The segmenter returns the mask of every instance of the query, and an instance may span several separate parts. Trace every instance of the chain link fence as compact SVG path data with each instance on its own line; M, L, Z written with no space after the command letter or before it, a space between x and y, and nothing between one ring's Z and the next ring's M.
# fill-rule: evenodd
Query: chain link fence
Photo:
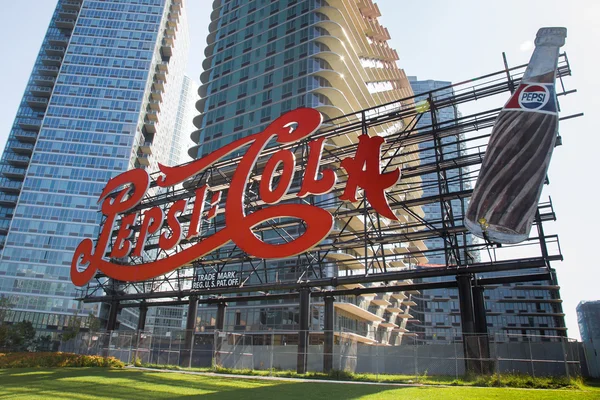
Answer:
M304 370L311 372L322 372L327 361L333 369L358 373L383 374L396 374L416 377L425 376L452 376L459 378L469 372L480 374L496 374L515 373L536 376L578 376L582 375L581 343L561 337L498 334L494 335L475 335L465 338L437 343L424 339L417 334L403 335L400 345L386 345L387 340L369 339L382 336L380 332L371 332L367 337L349 332L333 331L334 342L332 351L326 352L325 332L309 332L308 344L303 351L298 342L299 332L272 331L263 333L220 331L190 334L185 331L168 332L162 336L146 332L114 331L115 332L80 333L76 338L60 343L60 351L116 357L124 362L139 361L143 363L190 367L219 367L235 369L266 370L296 370L304 362Z

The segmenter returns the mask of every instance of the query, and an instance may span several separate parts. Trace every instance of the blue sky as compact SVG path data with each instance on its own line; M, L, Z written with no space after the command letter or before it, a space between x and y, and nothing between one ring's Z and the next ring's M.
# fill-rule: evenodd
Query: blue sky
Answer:
M568 28L568 36L563 51L567 52L573 73L565 82L568 89L577 89L579 93L560 98L562 115L584 112L586 117L565 121L559 127L564 145L555 149L549 172L550 183L543 195L552 197L558 221L548 225L548 233L558 233L565 261L553 263L553 267L557 270L570 337L579 338L575 309L578 301L600 299L600 256L595 250L599 247L599 214L597 209L600 192L597 182L598 167L595 161L600 159L600 145L596 117L600 104L599 65L600 23L600 1L572 0L568 2L552 0L503 1L447 0L414 1L380 0L378 4L382 13L380 22L389 29L391 36L390 46L397 50L400 58L398 64L409 75L416 75L420 79L432 79L458 82L500 70L503 66L501 54L505 51L510 65L525 63L529 60L536 31L543 26L563 26ZM0 49L3 53L1 70L3 81L3 95L0 100L3 117L0 121L0 146L3 147L55 4L52 0L21 0L3 3L3 23L0 27ZM191 52L188 74L198 81L202 69L203 53L212 4L211 0L187 0L191 35ZM503 105L507 98L498 98L494 104L474 104L460 109L464 114Z

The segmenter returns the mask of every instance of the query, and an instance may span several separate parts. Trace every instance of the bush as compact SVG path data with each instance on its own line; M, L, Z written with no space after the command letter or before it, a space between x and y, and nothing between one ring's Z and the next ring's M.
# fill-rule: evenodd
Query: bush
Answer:
M83 355L68 353L63 353L59 352L55 353L42 352L40 353L14 353L0 354L0 368L35 368L39 367L50 368L73 367L98 367L123 368L124 364L119 360L113 357L106 357Z

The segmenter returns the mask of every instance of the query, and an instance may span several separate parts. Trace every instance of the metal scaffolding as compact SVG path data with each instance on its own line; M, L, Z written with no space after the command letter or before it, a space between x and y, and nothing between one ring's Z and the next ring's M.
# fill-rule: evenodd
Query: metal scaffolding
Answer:
M307 295L329 298L340 295L421 290L436 287L458 287L460 293L467 293L479 273L529 268L538 272L517 277L493 278L494 283L551 279L552 272L550 262L562 259L558 236L544 234L543 224L556 219L551 201L540 203L535 223L537 227L526 241L516 245L501 245L488 241L469 241L463 221L466 206L486 150L487 141L500 107L439 121L437 112L494 96L504 99L520 81L527 65L519 65L450 86L325 121L319 131L306 140L286 146L273 143L262 152L248 182L245 208L248 215L267 206L258 194L261 173L269 157L282 149L292 150L296 157L295 177L290 190L281 203L305 203L326 209L336 218L334 229L328 238L309 251L283 262L261 259L249 255L231 243L187 265L159 277L141 282L122 282L111 279L100 272L80 291L78 297L85 302L107 302L122 308L188 304L251 301L280 298L301 298L305 304ZM338 200L347 177L338 171L338 182L330 195L298 197L302 172L309 153L308 140L326 138L321 167L337 167L341 160L356 153L358 136L365 133L385 136L386 143L382 147L382 173L400 167L402 179L386 194L388 203L400 220L395 221L382 218L363 196L356 204ZM166 209L176 200L187 199L192 204L198 187L206 184L214 191L222 191L225 199L229 181L243 156L235 153L228 158L220 160L192 180L166 190L155 185L158 173L152 175L151 188L143 201L129 212L139 214L133 230L140 230L142 212L156 206ZM221 209L215 218L205 223L199 236L180 242L173 250L165 251L157 246L158 233L149 237L143 256L110 261L128 265L136 265L170 256L196 244L225 227ZM256 236L271 243L286 243L298 237L306 228L304 221L281 218L263 222L252 229ZM198 275L234 270L241 279L240 286L221 288L197 288ZM563 78L571 74L567 56L563 54L559 57L557 93L561 96L575 92L564 89ZM444 252L447 263L444 268L420 269L414 267L427 263L427 254ZM437 203L442 211L441 220L425 219L421 206ZM457 276L453 282L415 283L420 279L438 276ZM419 153L425 143L431 143L435 159L419 160ZM442 237L443 248L427 248L422 240ZM416 126L424 111L431 114L431 126ZM458 155L448 151L445 137L453 137L452 145L461 145ZM415 107L415 99L427 97L428 111ZM178 217L182 225L188 224L193 216L188 212ZM422 193L425 187L435 187L438 194L424 197ZM453 201L460 201L462 213L457 215L452 206ZM435 174L435 181L423 180L427 174ZM484 286L487 279L479 279L476 286ZM381 286L362 286L373 282L381 282ZM487 260L481 262L475 254L483 255ZM572 118L578 115L562 116L561 120ZM356 285L351 290L343 285Z

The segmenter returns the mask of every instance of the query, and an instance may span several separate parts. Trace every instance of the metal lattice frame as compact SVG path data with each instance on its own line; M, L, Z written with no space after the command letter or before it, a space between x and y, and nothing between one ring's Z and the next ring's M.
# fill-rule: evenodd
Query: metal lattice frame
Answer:
M551 260L562 260L557 235L544 235L542 223L555 218L551 203L540 204L537 221L538 231L519 245L501 246L489 242L467 243L463 216L454 214L450 201L458 200L465 205L472 192L470 188L476 179L477 167L482 162L491 128L501 108L496 108L439 123L435 111L507 92L519 84L525 64L427 93L432 119L431 126L415 128L421 116L413 105L416 96L326 121L318 132L309 139L327 138L320 168L336 167L338 181L331 195L298 199L296 195L308 153L308 139L291 145L267 147L258 160L247 185L246 212L251 213L265 206L258 194L261 171L270 155L281 149L291 149L296 156L297 165L292 187L281 203L303 202L330 210L336 221L332 234L309 252L298 255L292 260L293 272L265 260L250 256L231 243L190 264L157 278L138 283L116 282L100 273L80 291L79 298L86 302L156 300L164 304L177 304L190 295L208 298L229 293L263 293L269 291L295 291L302 287L312 287L331 292L331 287L352 283L385 282L388 291L399 290L411 284L411 279L436 276L522 268L541 268L547 272ZM382 152L382 170L401 168L402 180L386 194L391 208L400 217L399 221L383 220L364 198L354 204L341 202L337 198L342 192L346 178L339 164L342 159L354 156L357 146L355 138L360 134L378 132L388 130ZM174 201L194 198L196 188L206 184L214 191L226 189L241 156L234 156L220 161L188 182L173 188L159 189L155 181L159 174L152 174L151 188L143 201L130 212L139 212L135 230L140 228L142 211L157 206L167 209ZM157 245L158 233L149 238L143 257L131 257L119 261L127 266L171 256L224 228L221 208L215 219L204 221L201 235L190 240L183 240L173 249L164 252ZM303 221L280 218L263 223L252 230L263 239L278 243L289 242L305 229ZM235 270L242 279L241 287L195 290L192 286L196 274ZM434 271L414 270L414 266L425 263L427 254L444 251L449 265ZM445 156L443 138L460 134L457 142L466 149L462 155L450 158ZM436 161L420 164L418 144L432 141ZM425 220L420 206L438 203L442 210L442 220ZM526 258L508 259L501 253L516 247L525 247L529 254ZM562 85L562 77L570 75L568 60L564 54L559 59L558 76ZM432 238L443 238L444 248L426 248L421 241ZM472 255L475 251L489 254L490 262L476 263ZM422 197L422 189L427 185L436 185L438 195ZM350 261L331 258L333 253L355 254ZM192 214L190 210L179 217L182 226L189 222ZM436 182L422 182L421 176L436 173ZM448 178L447 171L460 170L456 177ZM459 182L460 190L452 191L448 185ZM453 89L452 95L437 96L441 91ZM367 289L353 289L352 294L371 291ZM331 293L346 294L345 290L335 290ZM562 88L560 95L572 93Z

